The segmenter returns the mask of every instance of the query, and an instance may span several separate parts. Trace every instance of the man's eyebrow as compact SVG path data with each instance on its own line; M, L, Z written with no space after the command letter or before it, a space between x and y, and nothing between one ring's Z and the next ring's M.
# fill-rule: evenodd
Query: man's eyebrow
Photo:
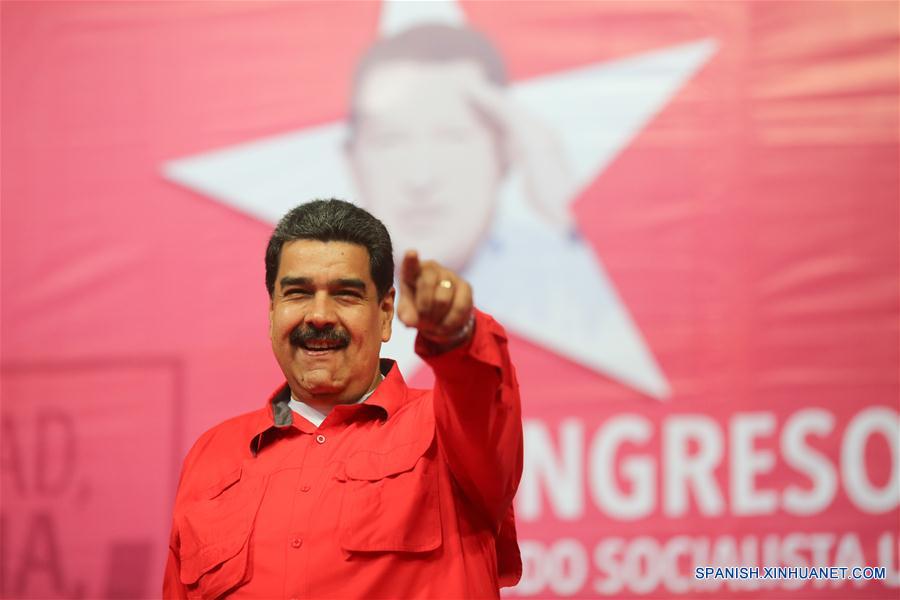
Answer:
M358 278L341 278L329 281L329 287L352 288L366 291L366 283L362 280ZM281 279L279 283L282 288L290 286L313 286L313 280L308 277L294 277L286 276Z
M307 277L291 277L283 277L280 281L280 285L282 288L293 285L302 286L308 286L312 284L312 280Z
M329 282L332 286L337 287L348 287L358 289L362 291L366 291L366 285L364 281L360 279L356 278L342 278Z

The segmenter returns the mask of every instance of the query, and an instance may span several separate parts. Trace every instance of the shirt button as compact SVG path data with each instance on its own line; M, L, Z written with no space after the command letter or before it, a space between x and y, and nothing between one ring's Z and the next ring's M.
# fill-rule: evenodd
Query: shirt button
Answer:
M294 548L300 548L302 544L302 540L299 538L293 538L291 542L291 546Z
M318 434L316 437L316 439L317 443L322 444L324 444L326 440L326 437L323 435L322 434Z
M311 488L312 487L308 484L303 484L300 489L302 493L303 492L308 492Z

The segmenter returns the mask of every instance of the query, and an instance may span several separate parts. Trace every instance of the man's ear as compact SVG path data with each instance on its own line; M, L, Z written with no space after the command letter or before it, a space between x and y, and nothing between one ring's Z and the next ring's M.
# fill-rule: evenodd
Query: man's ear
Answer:
M274 298L270 297L269 309L268 313L269 327L269 336L271 340L273 338L274 330L274 323L273 319L274 307Z
M392 324L394 313L394 305L396 292L393 286L386 292L379 305L382 315L382 324L381 334L382 342L386 342L390 340L392 332Z

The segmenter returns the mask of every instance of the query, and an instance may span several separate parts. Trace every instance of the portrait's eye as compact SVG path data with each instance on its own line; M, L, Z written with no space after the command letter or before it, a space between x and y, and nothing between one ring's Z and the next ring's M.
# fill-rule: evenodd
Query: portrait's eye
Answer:
M400 146L407 141L408 136L403 132L391 129L378 129L376 128L363 133L362 138L365 142L374 148L385 149L394 148Z

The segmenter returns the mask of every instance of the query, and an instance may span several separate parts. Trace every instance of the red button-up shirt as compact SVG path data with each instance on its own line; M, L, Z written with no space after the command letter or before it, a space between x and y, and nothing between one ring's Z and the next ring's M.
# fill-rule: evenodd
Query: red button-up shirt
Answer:
M392 361L382 361L383 381L363 404L336 406L318 428L289 410L290 390L285 385L275 393L263 409L228 420L202 435L186 457L178 490L163 595L168 598L212 598L223 596L254 598L497 597L501 585L514 585L522 572L511 505L522 468L522 430L518 389L502 326L478 311L473 339L463 347L436 354L420 339L416 350L432 366L437 380L433 390L409 390Z

